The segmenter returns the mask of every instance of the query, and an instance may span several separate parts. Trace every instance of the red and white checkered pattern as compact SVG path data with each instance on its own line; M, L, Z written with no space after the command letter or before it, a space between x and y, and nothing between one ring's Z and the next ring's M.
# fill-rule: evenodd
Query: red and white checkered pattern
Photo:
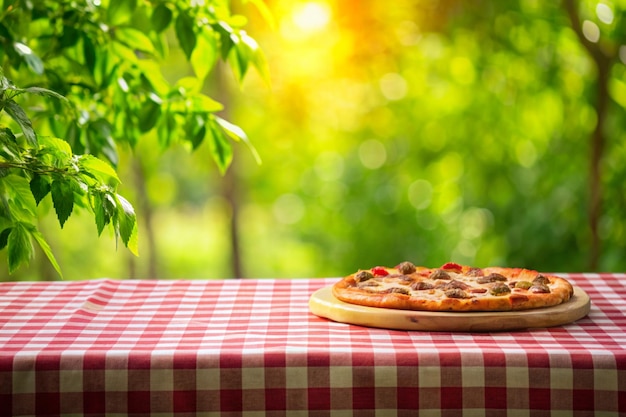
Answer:
M421 416L481 416L590 415L594 412L606 416L626 415L626 274L563 274L590 294L592 306L589 316L563 327L499 333L433 333L372 329L329 321L310 314L307 300L315 290L332 284L336 279L190 281L112 281L0 283L0 416L108 415L207 416L413 416L418 408Z

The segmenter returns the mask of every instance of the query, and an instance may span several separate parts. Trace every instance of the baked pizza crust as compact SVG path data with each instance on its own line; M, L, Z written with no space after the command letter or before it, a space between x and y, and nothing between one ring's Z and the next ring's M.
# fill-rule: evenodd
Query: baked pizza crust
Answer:
M450 263L438 268L412 267L410 273L397 268L376 267L369 270L361 270L342 279L333 285L332 290L334 296L344 302L371 307L427 311L473 312L484 311L508 311L533 309L554 306L568 301L573 296L573 287L566 279L552 275L542 274L536 271L520 268L505 268L501 267L473 268ZM532 282L540 276L549 292L534 292L536 289L516 288L517 282ZM448 296L443 288L452 281L464 289L462 297ZM506 278L506 281L478 283L480 277L489 277L492 273ZM444 280L430 279L438 271L445 271L450 277ZM506 285L505 293L498 295L491 294L495 285ZM436 288L414 290L419 287L418 282L428 283ZM357 278L362 271L373 276L364 280ZM366 283L370 280L375 286Z

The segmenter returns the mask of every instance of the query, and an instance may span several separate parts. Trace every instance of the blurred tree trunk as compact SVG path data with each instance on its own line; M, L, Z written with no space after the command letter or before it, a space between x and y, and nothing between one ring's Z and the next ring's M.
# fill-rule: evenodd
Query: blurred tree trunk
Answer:
M243 263L241 254L240 241L239 212L241 197L241 191L239 182L236 175L237 167L237 158L233 157L231 164L220 183L221 185L220 192L222 196L228 203L230 211L229 226L230 256L230 264L231 276L237 278L244 278ZM214 95L225 107L220 116L227 120L230 120L229 114L231 94L228 85L227 76L225 72L230 69L224 65L218 64L215 69L214 86ZM233 153L236 153L236 147L233 147Z
M222 182L222 196L228 201L230 210L229 230L230 234L230 265L232 276L236 278L244 278L243 265L241 254L240 241L239 215L240 201L240 188L235 173L236 157L233 161Z
M147 253L141 257L147 259L147 265L146 278L151 279L158 279L157 259L159 259L158 252L156 245L156 235L154 230L153 211L153 207L149 200L146 183L146 178L144 160L133 154L132 161L132 167L135 190L137 194L137 204L141 213L141 219L143 219L145 238L147 245ZM134 256L130 256L129 261L129 278L137 278L137 261Z
M610 102L610 98L608 90L608 84L610 77L611 61L615 58L597 44L590 41L585 37L582 31L582 23L578 10L578 2L574 0L564 0L563 4L567 12L572 26L577 35L579 40L588 52L594 63L597 71L596 94L594 105L597 116L597 123L590 139L589 205L588 213L591 238L591 248L589 258L589 269L594 272L598 267L601 251L601 242L598 229L599 222L602 214L602 161L606 143L606 136L604 130L604 126Z

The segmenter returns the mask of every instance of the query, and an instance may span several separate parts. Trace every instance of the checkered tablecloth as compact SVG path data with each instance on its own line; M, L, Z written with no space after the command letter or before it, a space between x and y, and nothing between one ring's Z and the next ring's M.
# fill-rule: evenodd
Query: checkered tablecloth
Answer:
M449 333L394 331L336 323L310 314L307 300L315 290L332 284L336 279L177 281L98 280L79 282L34 282L0 283L0 416L110 415L203 416L390 416L421 416L479 416L590 415L617 416L626 414L626 274L563 274L591 295L591 314L575 323L555 328L495 333Z

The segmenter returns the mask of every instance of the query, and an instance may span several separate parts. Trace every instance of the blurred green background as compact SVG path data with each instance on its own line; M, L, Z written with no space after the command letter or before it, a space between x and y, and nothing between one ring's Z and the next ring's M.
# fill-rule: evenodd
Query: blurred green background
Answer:
M536 0L477 1L443 0L399 0L392 3L373 0L267 1L274 22L261 18L256 9L240 4L237 11L249 17L248 31L264 49L270 67L271 87L252 72L239 88L228 70L218 69L205 89L225 102L229 119L244 129L263 159L259 166L247 148L236 143L234 161L224 178L218 173L205 146L192 153L178 147L163 151L148 138L121 155L120 172L123 184L119 191L133 203L139 219L139 258L116 246L112 235L97 237L90 213L75 213L62 230L49 206L40 226L50 243L66 279L119 278L339 277L360 268L408 261L434 267L449 261L482 266L494 265L526 267L546 271L626 271L626 229L624 186L626 178L626 1L620 0L547 2ZM19 280L59 279L44 257L7 278ZM171 77L187 71L173 50L162 71ZM599 182L592 182L594 160L599 161Z

